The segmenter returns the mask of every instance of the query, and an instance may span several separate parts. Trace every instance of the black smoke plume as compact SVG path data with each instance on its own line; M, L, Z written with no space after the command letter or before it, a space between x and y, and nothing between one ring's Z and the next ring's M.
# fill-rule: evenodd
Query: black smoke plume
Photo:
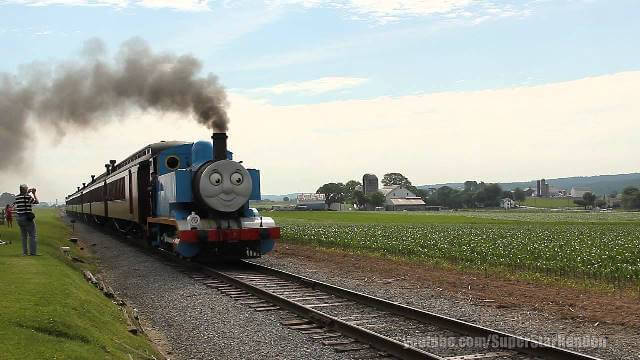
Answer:
M199 76L202 66L201 61L190 55L178 55L167 53L155 53L142 39L134 38L123 43L113 60L107 59L104 43L97 38L86 42L79 61L45 65L37 64L22 66L17 76L0 72L0 170L19 164L23 161L31 138L28 123L51 125L61 137L68 131L97 127L117 115L123 115L131 108L168 112L191 113L197 121L216 131L223 132L227 130L228 120L226 109L228 105L225 90L219 85L217 77L211 74L205 77Z

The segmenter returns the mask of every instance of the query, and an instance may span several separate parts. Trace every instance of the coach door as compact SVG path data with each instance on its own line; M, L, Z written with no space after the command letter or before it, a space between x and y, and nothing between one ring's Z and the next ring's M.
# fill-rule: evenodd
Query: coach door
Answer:
M147 219L151 213L151 202L150 177L150 166L149 161L143 161L139 163L137 174L138 211L139 223L144 227L146 227Z
M108 218L109 214L108 213L108 207L107 188L107 182L105 178L102 189L102 197L104 204L104 214L105 218Z
M132 172L130 168L128 171L128 191L129 197L128 195L129 205L129 209L130 219L135 220L133 217L134 212L133 205L133 191Z

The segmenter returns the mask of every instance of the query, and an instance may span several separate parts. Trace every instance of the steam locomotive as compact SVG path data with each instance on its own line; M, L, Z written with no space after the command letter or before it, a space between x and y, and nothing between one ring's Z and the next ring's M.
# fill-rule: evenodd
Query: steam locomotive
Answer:
M280 230L272 218L260 216L256 209L249 208L249 200L260 200L260 172L256 169L246 169L241 162L234 161L232 152L227 150L227 135L223 133L213 133L212 142L202 141L193 143L173 141L150 144L118 163L113 160L105 164L106 172L96 177L92 175L91 180L66 198L66 213L71 216L89 222L110 226L120 232L144 239L151 246L170 251L187 258L247 258L258 257L271 251L280 236Z

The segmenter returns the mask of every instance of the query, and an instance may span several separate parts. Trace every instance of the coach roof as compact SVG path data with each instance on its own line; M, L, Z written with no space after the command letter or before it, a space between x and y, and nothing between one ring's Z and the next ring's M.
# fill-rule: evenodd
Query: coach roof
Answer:
M159 153L167 149L181 145L192 144L192 142L178 141L163 141L144 146L143 148L128 157L115 165L114 171L118 170L129 164L134 163L141 159L147 159L154 156ZM96 177L93 183L105 178L108 174L105 172L100 175ZM79 193L81 191L77 191L67 197L70 198Z

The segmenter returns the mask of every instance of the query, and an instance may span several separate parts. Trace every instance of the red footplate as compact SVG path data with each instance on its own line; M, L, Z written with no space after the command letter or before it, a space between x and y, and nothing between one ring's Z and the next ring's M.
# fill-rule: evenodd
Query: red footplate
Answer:
M214 242L229 242L231 243L243 241L254 241L264 239L271 239L275 240L280 239L280 227L272 227L270 228L256 228L234 229L225 229L191 230L179 231L178 235L180 242L189 243L197 243L201 241Z

